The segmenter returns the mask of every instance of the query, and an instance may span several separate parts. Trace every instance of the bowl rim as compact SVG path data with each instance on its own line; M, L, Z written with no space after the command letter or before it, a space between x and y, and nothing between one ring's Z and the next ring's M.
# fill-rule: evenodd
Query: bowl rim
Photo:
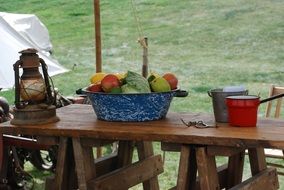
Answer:
M164 92L155 92L139 93L114 93L98 92L93 92L86 89L89 87L85 87L81 89L83 93L89 94L93 94L108 95L139 95L154 94L164 94L175 93L181 89L178 88L170 91Z

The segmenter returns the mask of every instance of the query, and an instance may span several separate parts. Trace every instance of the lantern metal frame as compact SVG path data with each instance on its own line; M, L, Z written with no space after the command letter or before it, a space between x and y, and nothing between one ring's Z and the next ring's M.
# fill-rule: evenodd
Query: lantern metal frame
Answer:
M18 52L22 54L19 59L14 65L15 89L15 106L13 109L13 113L14 117L11 121L11 124L18 125L33 125L50 123L59 121L59 119L56 115L56 106L54 105L55 99L52 94L52 90L49 81L49 77L46 64L43 59L38 56L36 49L30 48L25 50ZM27 80L37 78L43 78L44 83L45 87L45 98L41 101L34 101L33 99L27 100L21 100L21 88L20 83L23 76L26 77L23 79ZM23 70L23 74L20 78L20 68L24 69ZM38 67L42 67L42 71L43 77L39 71ZM30 59L27 61L26 63L26 59Z

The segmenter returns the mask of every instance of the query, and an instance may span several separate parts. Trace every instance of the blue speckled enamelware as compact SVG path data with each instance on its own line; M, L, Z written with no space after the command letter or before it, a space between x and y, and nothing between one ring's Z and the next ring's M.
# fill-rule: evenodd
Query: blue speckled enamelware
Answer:
M175 94L175 91L166 92L158 93L143 93L121 94L114 94L98 92L92 92L82 89L83 93L87 94L87 95L92 103L93 108L96 114L98 119L102 120L111 121L148 121L157 120L165 117L167 113L171 103L172 99Z

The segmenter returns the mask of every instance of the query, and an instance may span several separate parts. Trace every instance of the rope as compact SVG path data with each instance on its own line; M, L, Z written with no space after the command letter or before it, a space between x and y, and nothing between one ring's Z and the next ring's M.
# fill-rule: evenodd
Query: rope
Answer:
M136 22L138 35L139 36L138 39L138 44L139 42L141 46L145 48L147 48L147 46L144 39L143 35L142 35L143 33L139 18L138 18L137 14L137 10L134 4L134 0L130 0L131 2L132 9L134 17Z

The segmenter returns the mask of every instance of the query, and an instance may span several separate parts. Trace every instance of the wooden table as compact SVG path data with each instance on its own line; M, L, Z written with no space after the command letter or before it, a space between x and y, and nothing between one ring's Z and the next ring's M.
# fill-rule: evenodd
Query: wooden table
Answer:
M266 164L263 152L263 148L279 148L284 149L284 120L266 119L259 120L257 127L247 128L232 127L226 124L217 124L217 128L200 129L193 127L187 127L181 122L181 118L187 121L197 121L201 120L210 124L215 124L212 114L168 113L166 118L161 120L148 122L109 122L97 120L95 115L91 107L87 105L71 105L58 109L57 113L60 118L59 122L53 124L34 126L13 126L8 123L1 124L1 133L10 134L24 134L45 137L60 137L58 162L61 166L56 168L55 189L63 188L64 184L65 178L71 179L70 173L66 172L72 168L76 169L78 184L80 189L86 189L89 187L100 189L111 182L117 185L115 189L124 189L119 187L125 183L136 183L147 180L147 185L143 189L158 189L156 177L162 170L160 156L154 156L151 148L145 148L150 144L140 143L140 162L130 166L130 161L128 152L132 150L131 142L145 142L156 141L182 144L181 151L180 164L177 185L176 189L219 189L224 187L235 189L247 189L245 188L258 189L268 187L267 189L278 189L278 179L275 169L266 168ZM118 174L114 171L110 173L108 169L104 169L115 163L111 158L102 164L93 164L93 159L90 148L94 144L93 140L99 139L106 140L119 140L121 147L124 147L119 154L121 158L116 162L117 168L123 167L123 172ZM249 149L249 156L251 165L252 177L241 184L244 149ZM229 162L227 167L216 168L215 155L220 155L229 156ZM132 171L144 171L146 175L138 175L133 179L125 182L125 178L129 177L128 172L137 173ZM154 169L147 172L142 170L143 166ZM101 167L103 175L98 175ZM198 178L196 175L198 170ZM127 157L122 159L123 156Z

